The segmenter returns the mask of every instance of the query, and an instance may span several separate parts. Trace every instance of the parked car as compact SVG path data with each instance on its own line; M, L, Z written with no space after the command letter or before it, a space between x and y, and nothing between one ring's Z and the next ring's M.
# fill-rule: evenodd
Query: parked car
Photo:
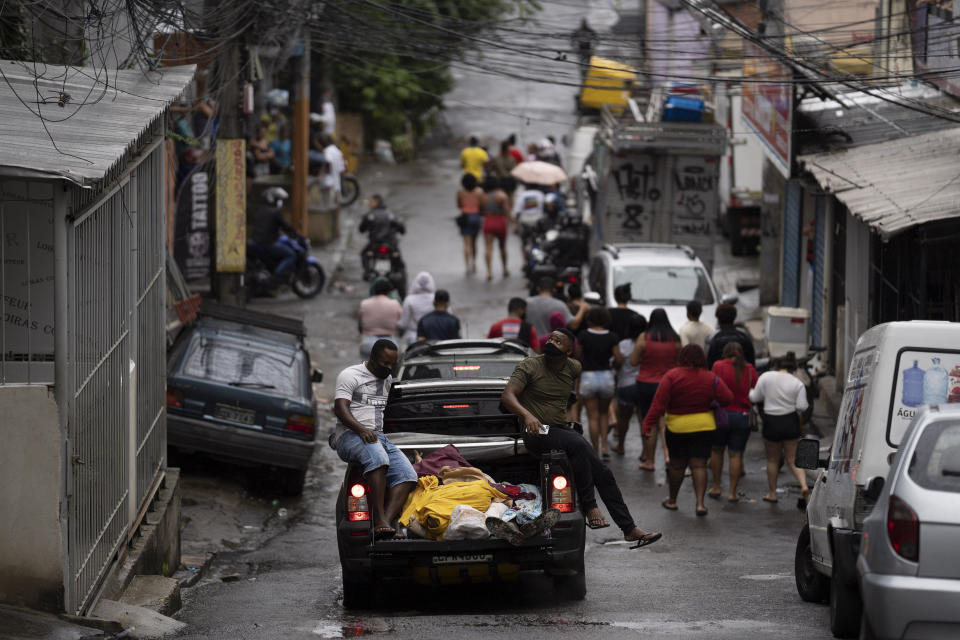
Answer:
M187 452L199 452L242 465L262 465L276 468L281 491L296 496L302 491L306 472L314 448L316 412L311 383L322 381L322 372L311 368L309 356L303 345L304 330L301 322L245 310L226 310L205 305L206 314L180 335L168 354L167 403L168 446ZM244 323L226 319L239 316Z
M708 322L712 321L720 297L704 265L691 248L681 245L653 243L625 243L613 245L604 245L591 260L588 278L588 289L599 294L604 304L613 307L615 287L630 282L633 297L628 306L648 319L653 308L661 307L665 310L672 325L676 331L687 321L686 304L695 299L701 302L703 308L701 318ZM731 293L723 296L721 301L734 304L738 295Z
M960 486L960 405L943 404L921 409L904 435L886 480L881 476L875 477L865 490L879 496L871 514L865 518L857 566L863 602L860 637L869 639L940 638L960 637Z
M425 584L445 584L465 582L490 582L493 591L498 581L515 579L520 571L540 571L552 576L557 593L562 597L582 599L586 592L584 565L585 523L578 507L572 468L564 453L557 451L538 457L525 451L520 423L501 406L500 398L507 379L493 364L498 357L511 373L521 352L505 341L497 354L487 349L480 372L491 371L491 377L432 377L428 379L402 378L393 383L384 413L384 430L394 444L412 459L416 451L424 455L453 443L467 461L499 482L532 484L540 488L544 508L554 507L563 513L548 535L533 536L516 547L499 538L444 541L414 537L374 541L366 495L368 491L360 465L348 464L336 504L337 541L342 569L344 607L355 608L375 606L378 590L384 588L384 579L403 579ZM451 341L420 347L406 358L405 370L434 365L443 373L451 373L450 361L477 363L477 340ZM456 341L462 343L462 352L453 347Z
M800 598L812 602L830 602L830 627L835 637L854 637L860 629L862 606L856 566L866 518L873 510L877 495L867 490L875 478L886 478L896 450L906 441L905 435L912 419L927 405L960 401L960 324L941 321L888 322L871 328L859 337L848 370L829 459L821 459L819 440L801 439L796 458L797 466L817 472L806 508L806 523L801 529L795 550L795 580Z
M519 342L501 338L493 339L455 339L435 341L422 341L414 343L404 352L397 375L397 380L509 378L517 364L534 352Z

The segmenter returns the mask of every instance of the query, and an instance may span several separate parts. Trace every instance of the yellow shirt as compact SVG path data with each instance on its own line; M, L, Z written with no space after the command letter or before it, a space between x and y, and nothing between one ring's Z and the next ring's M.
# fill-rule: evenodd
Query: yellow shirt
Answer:
M684 434L705 431L712 431L716 429L716 425L713 412L699 412L690 414L666 414L666 425L667 429L674 433Z
M460 157L462 166L465 172L473 174L479 180L483 180L483 166L488 160L488 155L481 147L466 147L461 153Z

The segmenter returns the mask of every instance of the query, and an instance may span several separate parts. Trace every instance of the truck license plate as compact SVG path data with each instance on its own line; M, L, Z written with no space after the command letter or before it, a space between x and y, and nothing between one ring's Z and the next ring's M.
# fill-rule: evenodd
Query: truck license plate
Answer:
M215 416L221 419L246 425L253 425L255 421L255 412L249 410L223 405L217 405L215 409Z
M465 564L484 563L492 562L493 554L452 554L450 555L434 555L432 561L434 565Z

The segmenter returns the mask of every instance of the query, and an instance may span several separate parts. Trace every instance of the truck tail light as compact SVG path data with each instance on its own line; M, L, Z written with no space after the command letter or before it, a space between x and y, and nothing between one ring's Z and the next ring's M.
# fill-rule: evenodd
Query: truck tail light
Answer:
M184 396L183 392L169 387L166 388L166 405L177 408L183 408L184 404Z
M550 507L558 510L561 512L574 512L574 504L568 478L564 475L556 475L551 478L550 485Z
M368 504L366 486L360 483L355 483L350 487L347 498L347 515L349 521L368 521L371 519Z
M313 434L315 430L315 417L311 415L292 414L288 418L285 429L301 433L309 434Z
M906 559L916 562L919 556L919 521L916 514L908 504L894 495L890 495L887 516L887 531L890 542L896 553Z

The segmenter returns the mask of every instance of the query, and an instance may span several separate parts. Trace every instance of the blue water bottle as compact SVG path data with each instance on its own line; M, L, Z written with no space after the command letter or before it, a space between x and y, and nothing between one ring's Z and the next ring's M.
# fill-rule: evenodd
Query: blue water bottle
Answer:
M911 368L903 370L902 375L902 404L906 406L913 407L918 406L923 403L923 393L924 371L918 367L918 361L915 360Z

